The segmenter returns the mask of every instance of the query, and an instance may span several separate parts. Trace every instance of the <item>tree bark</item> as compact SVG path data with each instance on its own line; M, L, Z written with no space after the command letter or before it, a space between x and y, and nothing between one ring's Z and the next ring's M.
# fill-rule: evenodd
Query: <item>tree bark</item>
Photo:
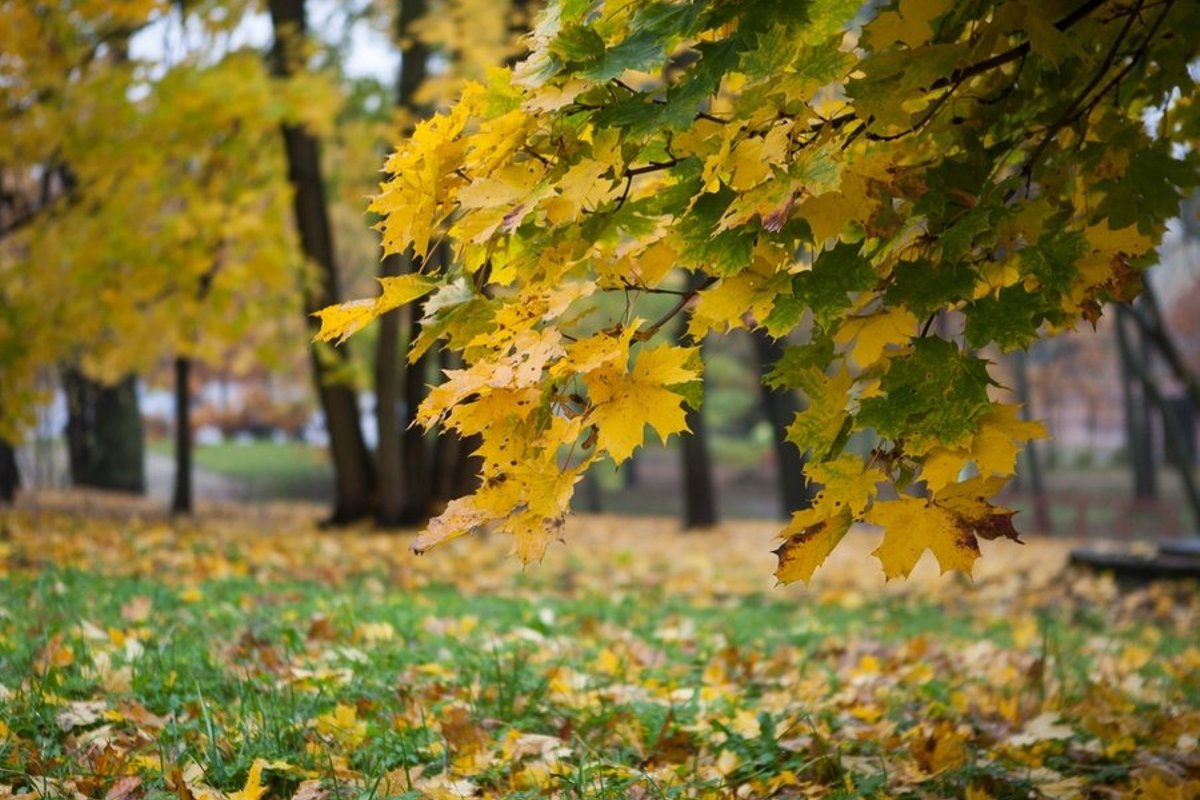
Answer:
M434 443L432 465L429 469L432 485L429 510L475 491L479 483L479 475L482 465L480 459L473 455L482 442L478 434L463 438L456 431L441 429ZM439 355L441 370L462 368L461 354L442 351Z
M1165 438L1168 451L1172 453L1172 460L1178 465L1181 483L1192 517L1192 536L1200 534L1200 490L1197 486L1191 469L1185 465L1179 443L1181 438L1181 430L1172 408L1162 394L1149 371L1146 363L1142 361L1132 361L1133 378L1140 382L1145 398L1159 409L1167 434ZM1129 315L1129 309L1119 305L1117 318L1119 342L1125 339L1123 318ZM1126 342L1122 349L1129 349Z
M1052 523L1044 487L1039 449L1034 441L1028 441L1022 455L1029 479L1029 488L1033 503L1034 523L1040 532L1048 532L1052 530ZM1014 355L1014 367L1017 396L1022 406L1021 414L1024 419L1029 419L1032 414L1032 408L1027 365L1028 355L1024 350L1018 350Z
M17 491L20 487L20 474L16 458L16 451L14 446L6 440L0 438L0 505L9 504L14 501Z
M63 375L68 414L66 437L71 478L74 485L107 490L140 493L145 493L144 429L137 400L136 377L131 375L109 388L88 378L75 368L68 368Z
M798 448L786 439L786 429L802 407L794 391L783 389L773 389L761 383L763 409L772 430L777 466L781 518L787 518L796 511L809 507L812 502L812 488L804 473L805 460ZM764 378L784 352L784 342L770 337L764 330L753 330L751 334L755 347L760 374Z
M1135 498L1145 500L1157 497L1157 483L1153 460L1151 430L1147 422L1148 413L1144 383L1138 378L1141 372L1140 353L1135 351L1129 340L1125 325L1128 312L1119 305L1114 322L1121 377L1127 450L1133 478Z
M193 442L191 418L191 396L190 383L191 359L184 357L176 357L174 365L175 438L174 457L175 464L174 487L171 511L173 515L191 515L193 511Z
M379 440L377 455L379 494L376 522L380 527L398 527L416 522L427 514L415 515L413 506L420 496L410 495L414 487L406 485L405 468L421 470L425 468L424 458L406 465L404 456L405 442L404 426L411 423L416 406L408 406L409 413L405 415L402 394L407 395L406 374L419 364L404 370L400 344L401 313L394 311L381 317L375 368L376 409ZM413 98L417 89L425 78L429 49L411 32L412 24L426 14L426 0L402 0L398 4L396 37L404 46L397 83L396 105L416 115L418 111ZM379 277L398 276L414 267L409 256L390 255L381 262ZM418 437L413 447L420 448L424 445Z
M433 457L432 447L423 429L416 422L417 410L427 394L426 380L429 361L427 352L414 362L407 364L404 374L404 417L405 425L402 437L402 448L404 495L404 521L408 524L416 524L429 518L431 510ZM412 307L412 316L409 323L410 343L419 335L423 304Z
M335 502L328 524L344 524L370 516L375 499L377 479L361 430L356 392L349 386L335 382L334 376L349 358L345 345L340 348L321 351L314 347L311 352L314 380L326 423L335 478ZM319 142L311 133L296 125L284 125L282 131L294 197L293 204L296 223L305 257L317 267L320 276L315 286L305 285L304 310L311 327L314 323L311 313L339 301L340 292L320 161ZM273 51L275 75L286 78L302 68L297 47L307 33L304 0L271 0L268 4L275 36Z
M683 527L687 530L711 528L718 523L718 514L715 485L707 439L702 402L699 408L685 407L685 421L689 431L680 435L680 451L684 498ZM686 328L686 318L681 316L675 335L676 343L686 345L694 343ZM696 291L702 286L704 279L702 273L694 272L689 275L687 291ZM703 347L702 340L697 346Z

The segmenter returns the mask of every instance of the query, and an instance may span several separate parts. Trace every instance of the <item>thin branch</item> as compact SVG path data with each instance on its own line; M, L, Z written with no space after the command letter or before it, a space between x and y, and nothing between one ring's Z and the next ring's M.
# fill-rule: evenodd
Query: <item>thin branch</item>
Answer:
M655 162L639 167L628 167L624 172L624 177L632 177L664 170L669 169L680 163L681 159L675 158L664 162Z
M952 72L950 76L935 81L930 88L935 89L962 82L1012 62L1027 55L1031 48L1031 43L1027 40L1020 45L984 60ZM1104 5L1107 0L1089 0L1058 21L1054 23L1054 27L1061 32L1064 32L1085 18L1098 8Z
M1113 41L1100 67L1058 120L1046 130L1041 139L1028 158L1022 170L1028 180L1032 180L1032 172L1045 150L1061 130L1071 122L1082 103L1100 83L1111 68L1121 45L1138 17L1135 9L1134 13L1129 14L1124 24Z
M700 292L716 283L719 278L713 277L708 277L705 282L696 288L681 295L679 301L667 312L649 327L637 333L634 337L640 341L645 341L651 338L668 322L685 309Z

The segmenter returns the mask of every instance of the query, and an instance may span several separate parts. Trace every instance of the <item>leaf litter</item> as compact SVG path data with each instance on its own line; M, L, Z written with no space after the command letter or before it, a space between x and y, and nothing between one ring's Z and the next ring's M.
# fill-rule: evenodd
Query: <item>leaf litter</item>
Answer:
M1122 593L1109 579L1066 570L1067 541L984 542L974 581L940 571L928 553L906 581L886 581L871 554L881 537L856 527L807 586L773 586L774 523L732 521L709 533L681 533L673 520L597 516L572 518L542 564L524 569L508 556L509 536L475 535L420 558L409 553L410 534L317 531L313 506L217 510L198 522L172 523L119 506L84 517L64 512L65 502L15 511L3 518L0 560L0 797L213 800L337 800L341 798L636 797L739 797L1200 798L1200 596L1195 585L1161 583Z

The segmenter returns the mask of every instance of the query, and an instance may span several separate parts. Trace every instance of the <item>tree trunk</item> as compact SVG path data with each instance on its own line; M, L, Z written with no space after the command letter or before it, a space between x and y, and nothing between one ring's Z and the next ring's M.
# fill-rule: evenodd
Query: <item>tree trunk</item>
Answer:
M402 393L407 394L404 376L403 361L400 345L401 313L392 312L381 317L375 369L377 407L376 411L379 440L377 459L379 487L379 503L376 513L376 523L383 527L396 527L415 522L427 514L414 515L411 507L417 499L406 491L405 470L403 421L403 404ZM426 13L426 0L400 0L398 9L396 36L404 47L397 83L396 104L414 114L418 111L413 99L416 90L425 79L429 49L411 32L412 24ZM379 277L398 276L415 266L407 256L391 255L382 260ZM420 470L425 468L424 458L406 466ZM418 440L414 447L420 448L424 444ZM415 413L415 407L410 406L411 413Z
M1148 410L1146 406L1145 385L1139 379L1141 365L1139 355L1130 344L1125 324L1127 312L1119 305L1114 321L1121 375L1127 450L1133 478L1135 499L1154 499L1157 495L1157 485L1153 459L1151 432L1147 424Z
M703 402L699 408L685 407L685 419L689 432L680 435L680 450L684 497L684 510L683 527L688 530L710 528L717 524L718 516L715 485L707 440L703 411ZM686 317L681 317L675 332L676 343L686 345L694 342L686 330ZM689 274L687 291L697 291L703 285L704 277L697 271Z
M481 463L473 454L481 444L481 438L478 434L463 439L455 431L444 429L439 432L434 444L432 465L429 470L432 478L431 506L440 505L473 492L478 486ZM462 367L460 354L441 351L440 356L440 365L443 371Z
M771 426L776 456L779 485L780 512L783 519L797 511L809 507L812 501L812 489L804 473L804 457L796 446L786 440L786 430L802 407L794 391L786 389L772 389L764 383L762 387L763 410ZM759 367L760 375L764 378L784 352L784 342L771 337L763 330L751 331Z
M348 359L348 352L344 346L323 351L313 348L311 360L318 397L325 417L335 478L335 501L329 524L345 524L370 515L375 497L376 484L373 466L362 434L356 393L351 387L334 381L334 376ZM306 285L303 307L311 327L315 325L311 313L339 301L340 294L317 139L301 127L286 124L282 130L294 198L294 213L304 256L320 270L317 286ZM268 4L275 35L273 50L275 74L287 78L302 66L300 48L306 29L304 0L271 0Z
M74 485L114 491L145 493L144 429L137 400L136 377L129 375L113 387L105 387L88 378L75 368L68 368L63 375L68 414L66 436L71 478Z
M379 487L379 502L376 512L376 523L382 527L397 527L404 523L405 500L401 444L401 361L399 331L401 317L399 311L391 311L379 320L379 339L376 353L375 374L376 413L378 434L376 459ZM381 262L380 277L395 276L401 273L401 259L390 255Z
M687 530L711 528L718 523L716 492L702 411L688 407L685 411L687 424L690 432L682 435L680 442L685 506L683 524Z
M1172 454L1172 460L1178 465L1181 483L1192 518L1192 527L1193 535L1200 533L1200 492L1190 468L1182 465L1183 458L1179 443L1182 436L1181 428L1169 404L1162 394L1154 380L1145 362L1134 360L1132 366L1134 379L1139 381L1146 400L1153 403L1158 409L1162 417L1167 434L1165 438L1167 450ZM1130 312L1126 307L1118 306L1117 324L1119 342L1124 342L1124 319ZM1123 351L1129 349L1126 341L1122 346Z
M8 441L0 438L0 505L9 504L14 501L16 493L20 486L20 475L17 462L15 447Z
M1023 464L1029 477L1029 490L1033 501L1034 523L1039 531L1048 532L1052 530L1052 523L1044 487L1039 449L1034 441L1028 441L1022 455ZM1032 414L1032 408L1028 374L1027 353L1019 349L1014 355L1014 367L1017 396L1022 406L1021 414L1023 419L1029 419Z
M432 448L424 431L416 422L417 409L426 396L427 388L426 384L429 360L427 352L414 362L407 365L404 375L404 417L405 425L402 437L402 451L405 511L403 518L406 523L413 524L424 521L430 516L432 491ZM423 304L412 308L412 316L410 320L410 343L419 335Z
M190 382L191 360L185 357L177 357L174 365L175 441L174 456L175 464L174 487L171 511L175 515L191 515L193 511L193 443L191 417L191 399Z

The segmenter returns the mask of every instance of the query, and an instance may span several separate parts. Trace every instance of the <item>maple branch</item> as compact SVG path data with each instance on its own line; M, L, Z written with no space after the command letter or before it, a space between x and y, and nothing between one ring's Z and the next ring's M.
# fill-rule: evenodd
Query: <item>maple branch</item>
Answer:
M1110 46L1100 67L1058 120L1046 130L1040 141L1028 157L1022 170L1028 184L1032 179L1033 170L1052 141L1062 129L1076 120L1085 109L1089 111L1094 105L1115 83L1111 82L1094 97L1090 105L1079 107L1104 78L1115 62L1119 49L1138 18L1142 4L1140 1L1136 8L1128 14L1125 22ZM1169 2L1153 24L1141 46L1144 49L1152 38L1171 7ZM1135 56L1122 72L1118 72L1117 81L1139 60Z
M639 167L627 167L623 173L624 177L632 177L664 170L669 169L680 163L681 159L674 158L664 162L655 162Z
M929 87L933 90L949 85L962 82L1012 62L1028 54L1031 48L1031 41L1027 40L1020 45L971 65L953 71L951 75L937 80ZM1064 32L1088 16L1095 10L1105 4L1108 0L1088 0L1052 25L1059 31Z
M681 294L679 301L667 312L649 327L637 333L634 338L640 341L645 341L651 338L668 322L685 309L700 292L716 283L719 278L710 276L706 278L705 282L694 289Z
M677 296L684 296L691 293L687 290L682 290L648 287L643 284L638 284L626 282L619 287L603 290L601 291L636 291L651 294L659 294Z
M1170 9L1174 4L1175 0L1166 0L1162 11L1151 26L1145 38L1134 52L1130 54L1128 62L1094 95L1092 99L1069 120L1068 124L1072 124L1081 118L1086 119L1105 96L1122 81L1143 58L1148 50L1150 43L1156 35ZM1131 12L1130 20L1136 15ZM1145 4L1139 7L1144 10Z

